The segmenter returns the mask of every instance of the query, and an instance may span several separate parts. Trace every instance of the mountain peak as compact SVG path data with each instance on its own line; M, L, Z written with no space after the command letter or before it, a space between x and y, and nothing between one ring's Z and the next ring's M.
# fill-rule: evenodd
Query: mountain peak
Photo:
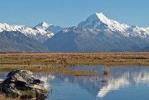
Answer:
M100 28L105 29L107 28L105 27L112 25L114 21L106 17L102 12L98 13L97 12L93 14L88 17L85 21L82 22L77 26L87 28L102 29Z
M49 28L50 25L46 22L44 21L35 26L36 29L45 29L45 30Z
M102 18L108 18L103 14L105 13L99 12L101 13L97 12L95 14L99 19Z
M95 14L98 16L105 16L103 12L96 12Z
M46 22L44 21L40 24L45 27L49 27L49 24Z
M109 24L107 23L110 23L110 19L105 16L102 12L98 13L96 12L95 14L96 16L101 22Z
M125 24L122 24L116 21L105 16L102 12L98 13L97 12L95 13L90 16L84 21L79 24L78 27L96 29L105 30L109 29L107 30L118 31L124 32L129 26Z

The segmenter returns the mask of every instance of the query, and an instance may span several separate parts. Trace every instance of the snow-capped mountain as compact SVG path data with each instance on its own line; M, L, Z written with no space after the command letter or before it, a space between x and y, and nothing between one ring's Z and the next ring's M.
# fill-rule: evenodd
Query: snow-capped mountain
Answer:
M51 29L49 24L45 22L43 22L39 24L34 27L31 27L23 25L11 25L4 23L0 23L0 32L6 31L11 32L11 31L15 32L19 32L24 34L24 35L39 41L39 42L43 42L49 38L52 38L50 37L54 36L55 32L54 34L55 30L53 33L52 29ZM51 30L48 29L50 28Z
M87 52L94 51L140 51L145 49L143 48L148 48L149 46L149 28L144 28L136 26L132 26L120 23L119 22L114 20L107 17L102 13L95 13L87 18L86 20L78 24L78 26L65 29L62 31L58 33L52 38L47 40L45 44L49 47L49 50L54 51L83 51Z
M121 24L118 22L114 20L112 20L108 18L102 13L96 13L92 15L87 18L88 19L84 21L79 24L78 27L85 28L94 29L98 29L96 30L100 29L101 30L108 29L112 31L119 31L123 32L126 31L129 26L125 24Z
M148 36L149 34L149 26L148 28L144 28L136 26L130 26L126 24L122 24L114 20L110 19L107 17L102 13L96 13L94 14L87 18L88 19L82 22L78 25L79 28L92 29L96 30L101 31L105 30L118 32L122 34L122 35L129 36L133 36L131 35L138 36L142 36L140 37Z
M43 22L39 24L34 27L31 27L23 25L11 25L4 23L0 23L0 51L22 51L43 52L48 51L47 47L43 44L44 42L45 41L50 38L56 34L56 32L55 34L53 30L52 32L52 27L50 31L49 29L50 27L51 26L46 23L47 22Z
M35 47L37 49L39 44L42 49L38 50L37 51L48 50L52 52L88 52L109 51L149 51L149 27L143 28L144 27L132 26L121 23L115 20L109 18L102 13L95 13L90 16L85 20L81 22L76 26L71 27L67 28L63 28L59 26L52 25L45 22L40 23L34 27L31 27L23 25L11 25L4 23L0 23L0 42L1 40L0 47L1 45L0 51L6 51L8 48L8 51L15 50L14 46L20 45L19 46L18 51L26 50L29 51L30 49L35 51ZM25 42L21 46L21 42L17 42L19 37L19 41ZM22 49L25 44L27 48ZM33 49L32 46L35 45ZM27 42L30 41L31 43ZM13 48L12 46L13 43Z
M42 22L40 23L34 27L35 29L40 30L47 30L48 29L50 25L49 24L45 22Z

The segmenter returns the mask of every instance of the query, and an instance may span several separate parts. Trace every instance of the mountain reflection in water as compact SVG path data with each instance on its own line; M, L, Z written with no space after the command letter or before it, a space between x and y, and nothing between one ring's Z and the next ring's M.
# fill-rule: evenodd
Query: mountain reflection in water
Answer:
M96 76L79 76L67 75L63 75L59 73L55 74L51 74L43 72L40 72L34 75L37 75L35 76L46 82L45 87L49 89L49 93L48 100L133 100L131 99L138 100L149 100L149 94L148 96L149 90L149 67L147 66L113 66L115 67L104 66L98 65L100 66L69 66L68 68L72 70L94 71L96 72ZM0 73L0 78L4 77L7 73Z
M62 84L58 84L56 85L61 85L61 87L60 89L56 88L56 90L53 89L54 93L48 96L51 98L50 96L52 95L53 100L58 100L53 98L57 96L58 96L57 91L65 92L63 93L66 95L61 96L60 100L65 100L67 99L61 99L64 97L62 96L67 97L67 93L65 94L70 84L73 86L77 88L79 87L81 89L77 91L70 90L69 93L72 92L72 95L72 96L68 95L69 99L66 100L76 100L74 98L74 96L79 96L77 97L79 98L76 99L83 100L81 96L80 95L83 95L87 97L89 96L84 94L83 93L85 89L85 92L89 93L91 99L85 99L88 100L98 100L102 99L103 100L108 94L112 94L114 90L115 91L124 92L119 90L127 89L128 90L134 87L133 89L137 87L149 87L148 85L149 81L149 68L145 67L135 66L123 66L111 67L93 66L76 66L72 67L69 67L73 70L84 70L95 71L97 72L97 76L89 76L91 77L83 76L75 76L59 75L55 75L55 79L53 81L55 80L55 82L50 81L52 86L53 87L55 87L55 84L59 82L64 84ZM78 95L73 95L74 92L80 92L80 94ZM65 86L62 88L65 83L66 84L68 84L69 82L69 85ZM110 98L110 100L115 100L111 98ZM134 94L131 96L135 96ZM65 89L67 89L66 90L62 90ZM147 96L148 97L149 99L149 96ZM140 90L142 90L141 88Z

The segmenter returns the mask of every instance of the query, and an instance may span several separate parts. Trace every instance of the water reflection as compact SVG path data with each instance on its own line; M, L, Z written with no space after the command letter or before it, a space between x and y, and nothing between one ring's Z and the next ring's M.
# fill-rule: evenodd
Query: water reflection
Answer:
M117 78L115 78L111 77L107 82L107 84L100 88L98 93L97 96L98 97L103 98L101 97L107 96L105 95L112 91L115 90L120 90L118 89L123 88L129 85L130 83L128 79L129 78L128 74L123 74L123 75Z
M148 100L149 98L149 94L148 96L149 90L149 67L133 66L116 66L112 67L106 66L69 66L68 68L72 70L81 70L90 71L94 71L98 74L95 76L78 76L57 74L52 75L48 73L41 72L34 75L37 77L46 82L45 86L49 91L49 95L48 100L120 100L133 100L131 99L138 100ZM4 77L7 73L0 73L0 77ZM141 97L141 99L138 98Z
M62 75L55 75L56 80L58 80L55 82L60 82L66 84L68 83L74 86L74 89L76 85L79 86L80 90L76 91L87 97L89 96L89 95L85 95L81 92L84 91L90 94L90 96L92 99L85 99L88 100L97 100L104 99L107 95L111 93L112 95L112 91L117 91L121 92L119 90L127 88L128 90L133 86L134 88L134 86L138 87L141 86L141 85L146 87L148 85L149 81L149 68L145 67L137 67L132 66L128 67L98 67L83 67L80 66L76 67L72 67L73 70L90 70L95 71L97 72L97 76L90 77L84 76L86 77L81 76L81 77L70 76ZM52 100L57 100L53 98L55 97L54 96L58 96L58 95L55 90L55 94L52 95L54 95ZM74 97L72 94L72 97L69 96L70 98L66 100L76 100L72 98ZM56 83L51 83L54 88L55 84ZM65 92L65 90L60 90L61 92ZM76 93L73 91L69 91L73 93L71 94ZM81 96L78 100L82 100ZM65 94L64 97L67 96L67 94ZM110 98L110 100L115 100L111 98ZM61 99L64 100L66 99ZM68 85L67 87L69 87ZM63 88L63 85L62 86ZM149 99L149 96L148 97Z

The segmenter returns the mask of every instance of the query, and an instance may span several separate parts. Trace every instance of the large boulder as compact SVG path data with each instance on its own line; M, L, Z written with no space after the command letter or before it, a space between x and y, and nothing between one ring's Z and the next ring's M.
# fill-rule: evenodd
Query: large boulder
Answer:
M25 99L36 98L38 100L43 100L47 98L48 94L48 92L46 88L44 88L44 82L38 79L37 79L34 77L32 72L27 70L16 70L9 72L6 79L0 84L1 86L0 85L1 89L1 93L2 92L6 94L6 96L14 98L18 98L19 97L21 99Z

